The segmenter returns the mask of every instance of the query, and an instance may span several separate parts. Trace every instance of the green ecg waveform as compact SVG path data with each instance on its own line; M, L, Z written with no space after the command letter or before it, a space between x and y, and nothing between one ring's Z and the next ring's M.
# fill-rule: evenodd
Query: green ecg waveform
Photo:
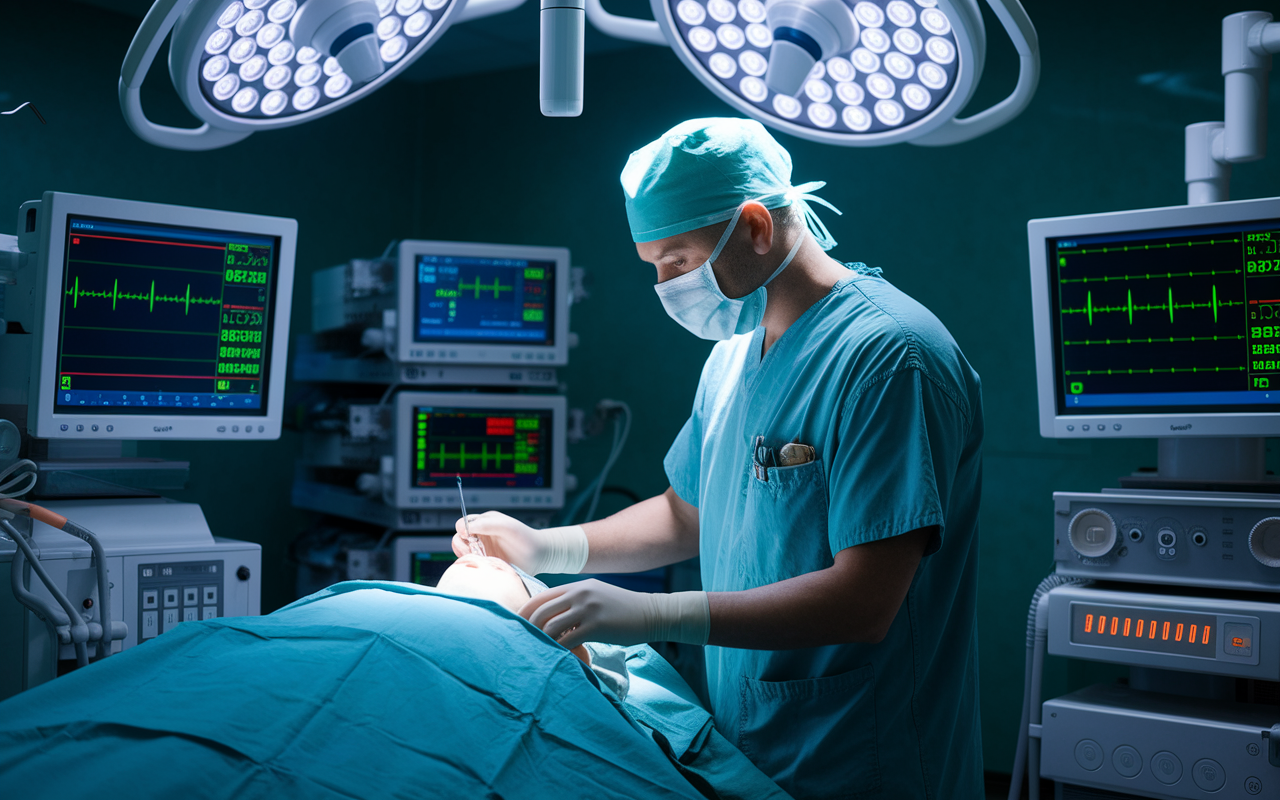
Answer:
M1170 323L1174 322L1174 310L1190 310L1202 308L1212 308L1215 324L1218 320L1218 309L1245 305L1244 301L1228 301L1218 299L1216 284L1212 288L1211 298L1205 302L1175 303L1172 294L1172 287L1168 289L1167 299L1166 303L1146 304L1134 304L1131 290L1127 294L1126 303L1122 305L1097 306L1092 303L1092 291L1087 293L1086 303L1085 307L1062 309L1062 314L1087 314L1088 324L1092 326L1094 314L1127 313L1129 325L1133 325L1133 315L1135 311L1164 311L1168 313Z
M496 468L501 469L503 460L514 462L515 457L514 453L503 453L500 445L495 445L495 452L489 452L487 443L483 443L479 453L466 453L466 443L460 443L458 453L448 453L442 444L435 453L430 454L430 458L438 463L440 470L444 469L446 460L458 460L460 469L465 469L468 461L474 462L479 461L482 469L488 469L490 460L495 462Z
M500 280L495 277L494 282L490 285L483 284L478 277L471 285L461 281L458 285L460 292L470 290L474 292L474 298L478 299L482 291L486 293L492 291L494 299L500 299L500 292L505 291L514 291L514 286L507 286L501 285Z
M149 311L153 311L156 303L179 303L184 305L184 313L188 315L191 305L221 305L221 297L192 297L189 283L183 295L170 295L156 294L154 281L151 282L149 290L144 294L119 291L118 280L114 281L111 291L81 290L77 276L72 288L66 289L66 295L72 298L74 308L78 308L78 299L84 298L111 299L113 311L117 308L117 303L122 300L147 301Z

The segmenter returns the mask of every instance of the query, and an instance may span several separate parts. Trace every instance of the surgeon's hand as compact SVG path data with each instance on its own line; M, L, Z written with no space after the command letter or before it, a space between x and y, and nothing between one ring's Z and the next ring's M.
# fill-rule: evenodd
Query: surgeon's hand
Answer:
M662 594L632 592L592 578L549 589L530 599L516 612L570 650L585 642L600 642L624 646L654 641L671 641L703 645L707 641L710 625L709 607L705 591Z
M535 529L505 514L494 511L469 516L465 527L462 517L455 524L456 534L452 541L452 549L459 558L471 552L466 536L466 528L480 539L487 555L500 558L532 575L543 573L561 573L576 574L582 571L588 556L588 545L585 531L579 526L552 528L541 530Z

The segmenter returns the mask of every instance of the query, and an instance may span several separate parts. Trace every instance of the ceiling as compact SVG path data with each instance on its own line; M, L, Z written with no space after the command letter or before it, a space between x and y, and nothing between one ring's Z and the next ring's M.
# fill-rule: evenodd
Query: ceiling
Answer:
M454 26L431 48L401 74L398 78L415 82L427 82L472 74L497 71L538 64L539 46L539 4L534 0L526 0L524 5L512 11ZM585 42L587 55L648 46L604 36L588 23ZM78 0L82 4L91 5L141 20L152 4L151 0ZM647 0L609 0L608 8L615 13L652 18Z

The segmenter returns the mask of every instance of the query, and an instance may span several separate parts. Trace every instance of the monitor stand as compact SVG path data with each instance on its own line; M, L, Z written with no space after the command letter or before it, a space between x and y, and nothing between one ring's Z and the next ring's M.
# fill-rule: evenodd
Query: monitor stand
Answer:
M1120 479L1120 487L1128 489L1161 489L1165 490L1267 493L1280 493L1280 481L1267 473L1265 465L1266 438L1221 438L1199 437L1175 438L1167 437L1158 439L1158 469L1142 470Z

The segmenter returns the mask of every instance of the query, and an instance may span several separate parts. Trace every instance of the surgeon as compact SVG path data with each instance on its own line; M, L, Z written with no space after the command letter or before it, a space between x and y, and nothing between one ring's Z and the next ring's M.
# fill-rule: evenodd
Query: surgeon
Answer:
M471 519L487 550L532 573L623 572L647 570L699 555L704 591L645 595L588 579L539 593L518 612L562 643L670 641L705 645L709 698L716 727L796 800L811 798L982 798L975 615L983 422L979 378L936 316L865 265L840 263L825 254L835 244L810 206L820 182L793 185L791 156L757 122L738 119L697 119L680 124L631 156L620 177L637 254L657 268L657 294L670 317L697 337L718 341L704 367L691 414L664 459L670 489L601 521L537 531L494 511ZM467 552L460 533L453 549Z

